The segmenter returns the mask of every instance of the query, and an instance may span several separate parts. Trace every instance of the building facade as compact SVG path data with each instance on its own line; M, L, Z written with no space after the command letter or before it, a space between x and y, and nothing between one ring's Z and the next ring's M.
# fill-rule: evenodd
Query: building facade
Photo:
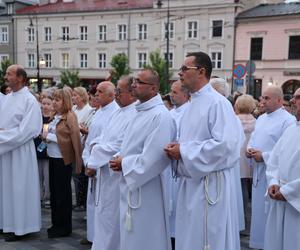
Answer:
M300 87L300 3L278 3L280 4L261 5L241 13L240 13L237 18L235 57L235 64L240 64L245 65L250 60L255 63L254 82L254 94L257 98L267 86L272 85L281 86L286 94L292 95L296 88ZM245 84L243 90L246 91L248 85L245 77Z

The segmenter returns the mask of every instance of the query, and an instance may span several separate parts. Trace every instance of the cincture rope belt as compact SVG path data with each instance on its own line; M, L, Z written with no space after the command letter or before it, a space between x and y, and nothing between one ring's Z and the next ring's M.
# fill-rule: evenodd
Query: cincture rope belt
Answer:
M215 172L216 178L217 191L217 195L215 200L212 200L212 199L209 194L209 180L210 174L206 176L204 181L205 197L206 201L205 208L205 241L204 250L210 250L210 247L208 239L208 208L209 204L211 206L217 204L220 198L221 188L221 177L220 172Z
M131 231L132 229L132 221L131 210L133 209L135 210L141 207L142 202L141 195L141 187L139 187L138 190L138 199L137 204L138 205L134 206L131 201L131 195L132 193L129 189L127 198L128 206L126 214L125 227L127 231Z

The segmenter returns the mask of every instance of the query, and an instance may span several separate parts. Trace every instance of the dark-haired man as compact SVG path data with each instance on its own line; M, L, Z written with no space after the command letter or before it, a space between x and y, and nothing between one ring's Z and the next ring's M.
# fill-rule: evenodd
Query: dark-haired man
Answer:
M176 129L175 124L170 114L164 105L160 95L158 94L159 88L159 77L157 73L149 69L146 69L139 72L133 82L132 87L132 93L139 101L136 106L137 113L129 124L125 132L125 136L120 151L119 157L111 161L111 168L115 171L122 171L122 176L120 182L120 214L121 250L171 250L168 228L168 220L162 173L166 167L170 165L170 161L163 151L164 145L175 138Z
M41 225L40 195L39 192L39 179L36 154L33 139L34 137L38 136L42 128L42 117L39 105L34 97L25 86L27 76L25 71L20 65L13 65L7 68L5 78L7 85L11 88L13 92L7 95L3 100L0 110L1 117L0 122L0 202L0 228L5 234L5 241L15 241L21 239L21 236L30 233L40 231Z
M232 183L234 179L234 169L235 163L239 157L241 140L239 132L239 126L232 107L227 99L215 91L209 83L212 69L211 60L207 54L199 52L188 54L179 72L181 82L191 93L191 100L181 120L178 143L171 143L166 146L165 150L168 156L177 161L175 171L181 178L182 183L178 195L176 217L176 250L202 249L231 250L240 250L238 226L237 226L236 198L232 191Z

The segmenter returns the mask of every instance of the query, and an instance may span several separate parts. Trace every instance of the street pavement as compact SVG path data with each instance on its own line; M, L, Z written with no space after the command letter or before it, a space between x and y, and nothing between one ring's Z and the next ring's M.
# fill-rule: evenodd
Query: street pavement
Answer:
M85 212L73 212L73 232L71 236L62 238L50 239L47 238L47 228L51 226L51 220L50 209L46 209L42 208L42 229L40 233L30 235L21 241L17 242L10 242L8 243L4 241L3 235L0 235L0 250L73 250L77 249L84 250L90 249L90 246L84 246L80 245L80 240L85 237L86 231L85 232L86 225L86 221L84 220ZM241 242L242 250L249 250L248 245L249 237L241 236Z

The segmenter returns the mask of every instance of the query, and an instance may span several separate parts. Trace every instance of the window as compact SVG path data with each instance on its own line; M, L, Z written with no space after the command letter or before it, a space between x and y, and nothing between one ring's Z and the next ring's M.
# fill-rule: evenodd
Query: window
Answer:
M127 26L123 24L122 25L118 25L118 40L126 40L127 38Z
M65 26L61 27L61 39L64 41L68 41L69 39L69 28L68 26Z
M52 66L52 55L50 53L46 53L45 55L44 53L45 67L47 68L51 68Z
M35 54L31 53L29 53L28 56L28 67L31 68L35 68Z
M34 42L35 40L35 31L34 27L28 27L28 42Z
M8 33L8 26L0 26L0 43L7 43L9 42Z
M223 20L213 20L212 23L212 38L216 38L220 37L218 38L222 37L223 33Z
M147 24L138 24L138 40L146 40L147 38Z
M44 35L44 41L47 42L51 41L52 40L51 33L51 27L45 27L44 29L44 33L45 37Z
M174 63L173 62L173 53L171 52L169 52L169 68L173 68ZM167 53L164 53L164 57L167 62Z
M262 50L263 42L263 38L251 38L251 42L250 59L253 60L261 60L262 58Z
M189 21L187 24L187 38L190 39L196 39L198 36L198 23L195 21Z
M222 53L220 52L211 52L211 56L212 66L213 69L221 69L222 67Z
M104 69L102 68L106 68L106 53L98 53L98 67Z
M289 57L287 58L292 59L300 59L300 36L290 36L289 41Z
M175 30L174 22L170 22L169 25L169 39L174 39L174 28ZM166 21L164 24L164 39L167 39L167 34L168 32L167 30L168 26Z
M69 68L69 53L62 53L62 68Z
M9 15L13 14L13 4L11 3L7 3L7 14Z
M9 55L7 54L0 54L0 63L5 60L8 60L9 59Z
M144 67L146 65L147 61L147 53L138 53L138 68L140 69Z
M87 54L85 53L80 53L80 68L87 68Z
M87 26L81 26L79 27L80 35L80 41L87 41Z
M99 33L98 38L99 41L106 41L106 32L107 28L106 30L106 25L99 25L98 28Z

